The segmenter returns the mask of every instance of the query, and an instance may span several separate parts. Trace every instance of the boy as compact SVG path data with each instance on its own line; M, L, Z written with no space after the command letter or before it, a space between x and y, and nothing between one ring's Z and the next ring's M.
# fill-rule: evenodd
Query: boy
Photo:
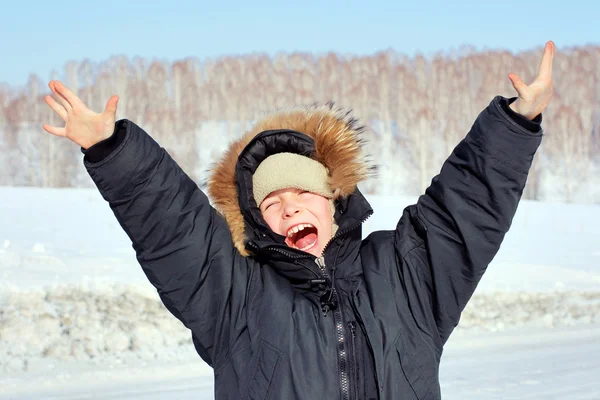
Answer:
M519 96L515 100L496 97L478 117L468 135L460 142L416 204L406 208L394 231L375 232L362 241L360 225L373 211L356 186L372 172L360 149L361 126L347 113L329 106L304 108L280 112L264 119L230 147L212 173L207 189L215 206L154 140L129 120L114 121L118 97L110 98L103 114L95 114L61 83L52 81L49 85L61 104L48 95L46 101L66 122L64 129L43 125L49 133L67 137L82 147L87 170L132 241L140 264L168 310L190 329L197 352L215 371L215 399L440 399L438 369L443 347L510 225L524 187L534 153L542 140L541 115L552 95L551 70L555 44L547 42L537 79L528 87L515 74L508 75Z

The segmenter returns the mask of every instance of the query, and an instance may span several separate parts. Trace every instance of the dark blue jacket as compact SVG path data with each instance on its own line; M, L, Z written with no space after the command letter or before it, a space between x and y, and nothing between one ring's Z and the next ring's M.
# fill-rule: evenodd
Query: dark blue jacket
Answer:
M84 165L133 244L139 263L169 311L190 329L198 354L214 369L215 399L440 399L438 369L445 342L459 322L460 315L510 227L520 199L534 155L541 141L541 116L531 123L511 113L507 99L496 97L478 117L467 136L456 147L417 203L405 209L394 230L375 232L362 240L361 225L372 213L371 207L359 191L336 201L336 214L339 230L321 258L288 248L269 232L251 197L251 171L267 154L279 151L311 152L315 143L300 132L288 130L262 132L242 151L235 172L239 205L244 218L249 256L243 256L233 244L231 231L224 217L214 209L205 194L146 132L129 120L118 120L114 136L85 151Z

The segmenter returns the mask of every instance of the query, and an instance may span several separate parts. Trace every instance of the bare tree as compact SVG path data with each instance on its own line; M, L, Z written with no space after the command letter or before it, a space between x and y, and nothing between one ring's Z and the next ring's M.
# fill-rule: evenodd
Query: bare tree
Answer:
M561 170L565 185L566 195L566 201L570 202L574 200L573 195L575 187L579 182L583 182L589 175L589 151L582 144L585 135L581 135L582 129L582 125L580 117L570 106L561 106L557 112L556 121L556 127L551 130L552 134L550 137L553 143L551 148L554 164Z
M264 112L292 105L331 101L351 109L370 129L366 133L382 170L380 178L366 184L367 190L373 193L419 193L439 170L439 166L465 134L479 113L495 95L515 96L506 73L515 71L527 82L535 77L539 60L539 48L514 54L507 51L476 51L469 46L428 57L421 55L412 57L392 51L381 52L368 56L349 56L331 52L319 56L308 53L280 53L272 57L262 53L202 60L188 58L171 63L119 55L97 63L87 60L67 62L61 72L52 71L52 79L62 78L92 109L101 110L112 94L121 96L117 118L127 117L145 128L182 163L185 170L193 174L207 166L208 159L214 159L229 140L240 135L249 123ZM524 196L529 199L543 199L549 187L557 193L565 188L560 198L574 202L591 180L600 160L600 45L563 49L554 60L555 96L544 115L545 137L532 166ZM89 179L80 165L81 154L67 143L40 131L41 123L62 124L58 117L42 102L48 91L45 82L32 75L22 89L0 84L0 161L4 167L0 175L0 184L53 186L88 186ZM547 185L558 170L562 171L558 181Z

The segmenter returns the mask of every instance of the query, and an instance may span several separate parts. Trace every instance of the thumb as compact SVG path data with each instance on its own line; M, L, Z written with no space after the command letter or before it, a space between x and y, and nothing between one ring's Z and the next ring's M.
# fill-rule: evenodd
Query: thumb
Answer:
M108 113L114 117L115 117L117 109L117 105L120 98L116 95L114 95L107 101L104 112Z
M520 77L513 73L510 73L508 76L513 86L519 95L520 95L527 86Z

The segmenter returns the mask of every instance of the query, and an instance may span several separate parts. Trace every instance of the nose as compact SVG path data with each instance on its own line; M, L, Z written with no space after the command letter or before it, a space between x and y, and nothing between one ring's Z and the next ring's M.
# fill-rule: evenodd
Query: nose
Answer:
M301 212L301 208L296 204L293 202L288 202L290 201L286 202L285 203L283 209L284 214L284 218L289 218Z

